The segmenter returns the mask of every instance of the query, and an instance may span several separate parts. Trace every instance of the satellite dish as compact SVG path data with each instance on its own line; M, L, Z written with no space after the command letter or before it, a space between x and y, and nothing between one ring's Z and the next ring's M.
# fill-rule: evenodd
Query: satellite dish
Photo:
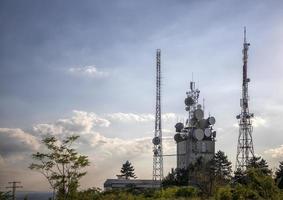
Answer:
M175 127L176 128L176 132L181 132L181 131L184 127L183 123L180 123L180 122L176 124Z
M180 133L176 133L178 134L175 134L174 139L177 143L183 141L184 140Z
M210 117L208 118L208 122L210 125L214 125L216 121L214 117Z
M209 124L208 125L208 120L204 119L199 120L199 124L198 122L200 128L201 128L203 129L208 128Z
M159 155L158 154L158 150L156 149L153 150L155 156Z
M216 131L213 131L212 134L212 135L215 139L216 135Z
M202 105L201 107L201 104L198 104L197 107L197 109L201 109Z
M185 99L185 105L190 106L194 104L196 102L192 99L194 98L188 97Z
M200 109L196 109L194 112L194 117L199 120L203 119L204 115L204 114L203 110Z
M210 137L211 135L211 129L210 128L206 128L204 131L204 135L207 137Z
M153 144L155 145L159 145L160 143L160 138L158 137L154 137L152 141Z
M194 131L194 135L195 139L198 139L196 140L201 141L204 137L204 133L202 129L195 129Z

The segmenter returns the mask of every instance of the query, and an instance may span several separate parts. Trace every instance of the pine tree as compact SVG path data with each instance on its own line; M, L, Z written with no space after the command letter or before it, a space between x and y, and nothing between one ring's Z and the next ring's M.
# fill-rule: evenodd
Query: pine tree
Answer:
M122 166L121 171L120 169L121 175L121 176L127 178L125 179L133 178L137 178L134 172L135 169L134 168L131 163L127 160Z
M271 171L268 167L268 165L266 161L267 160L265 160L259 156L259 157L254 156L254 157L249 160L248 168L251 168L260 169L261 172L265 175L271 175L272 172Z
M275 175L275 179L277 186L281 189L283 189L283 162L282 160L279 164L279 168L276 170Z
M225 183L231 179L232 168L231 164L232 164L228 159L224 152L219 150L215 155L213 161L213 169L216 181L220 183Z

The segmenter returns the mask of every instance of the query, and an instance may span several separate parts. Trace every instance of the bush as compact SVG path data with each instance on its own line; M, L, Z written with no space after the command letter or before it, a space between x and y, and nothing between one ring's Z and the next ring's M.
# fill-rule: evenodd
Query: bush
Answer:
M176 197L197 197L199 193L199 190L193 187L180 187L175 194Z
M218 188L218 189L215 196L215 200L232 200L232 195L231 188L227 186L226 187L222 187Z
M258 194L257 192L253 190L246 186L241 185L237 185L234 189L232 194L233 200L245 200L247 199L258 200L262 199Z

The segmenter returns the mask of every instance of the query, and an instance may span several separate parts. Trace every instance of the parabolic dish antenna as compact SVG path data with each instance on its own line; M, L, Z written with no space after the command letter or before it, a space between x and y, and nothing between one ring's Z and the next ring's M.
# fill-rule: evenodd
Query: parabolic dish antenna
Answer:
M206 119L203 119L199 120L199 127L203 129L207 128L209 125L207 120Z
M190 106L194 104L195 102L191 97L187 97L185 100L185 105Z
M199 120L203 119L204 115L203 110L199 109L196 109L194 112L194 114L195 118Z
M211 135L211 129L210 128L206 128L204 131L204 133L206 137L210 137Z
M214 117L210 117L208 118L208 122L210 125L214 125L216 121Z
M204 133L202 129L195 129L194 131L194 135L195 139L198 139L196 140L201 141L204 137Z
M154 137L152 141L153 144L155 145L159 145L160 143L160 138L158 137Z
M175 134L174 139L177 143L183 141L184 140L180 133L176 133L178 134Z
M181 132L181 131L184 127L183 123L180 122L175 125L176 131L177 132Z

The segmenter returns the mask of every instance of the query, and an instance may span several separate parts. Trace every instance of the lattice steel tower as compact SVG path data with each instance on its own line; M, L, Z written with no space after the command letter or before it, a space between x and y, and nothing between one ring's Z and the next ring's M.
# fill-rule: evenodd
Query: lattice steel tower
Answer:
M163 178L163 158L162 139L162 135L161 114L161 50L157 48L156 55L156 103L155 124L155 128L154 137L152 141L154 146L153 147L153 180L160 180L160 182Z
M247 76L247 72L248 64L247 66L248 58L248 51L250 44L251 43L247 43L246 38L246 28L244 28L244 33L243 54L243 73L242 94L242 98L240 101L241 110L241 114L237 115L237 119L239 120L239 132L237 149L236 164L236 170L239 169L245 170L247 166L250 159L254 157L254 152L252 136L252 132L253 130L251 118L255 115L249 112L249 107L248 84L250 80Z

